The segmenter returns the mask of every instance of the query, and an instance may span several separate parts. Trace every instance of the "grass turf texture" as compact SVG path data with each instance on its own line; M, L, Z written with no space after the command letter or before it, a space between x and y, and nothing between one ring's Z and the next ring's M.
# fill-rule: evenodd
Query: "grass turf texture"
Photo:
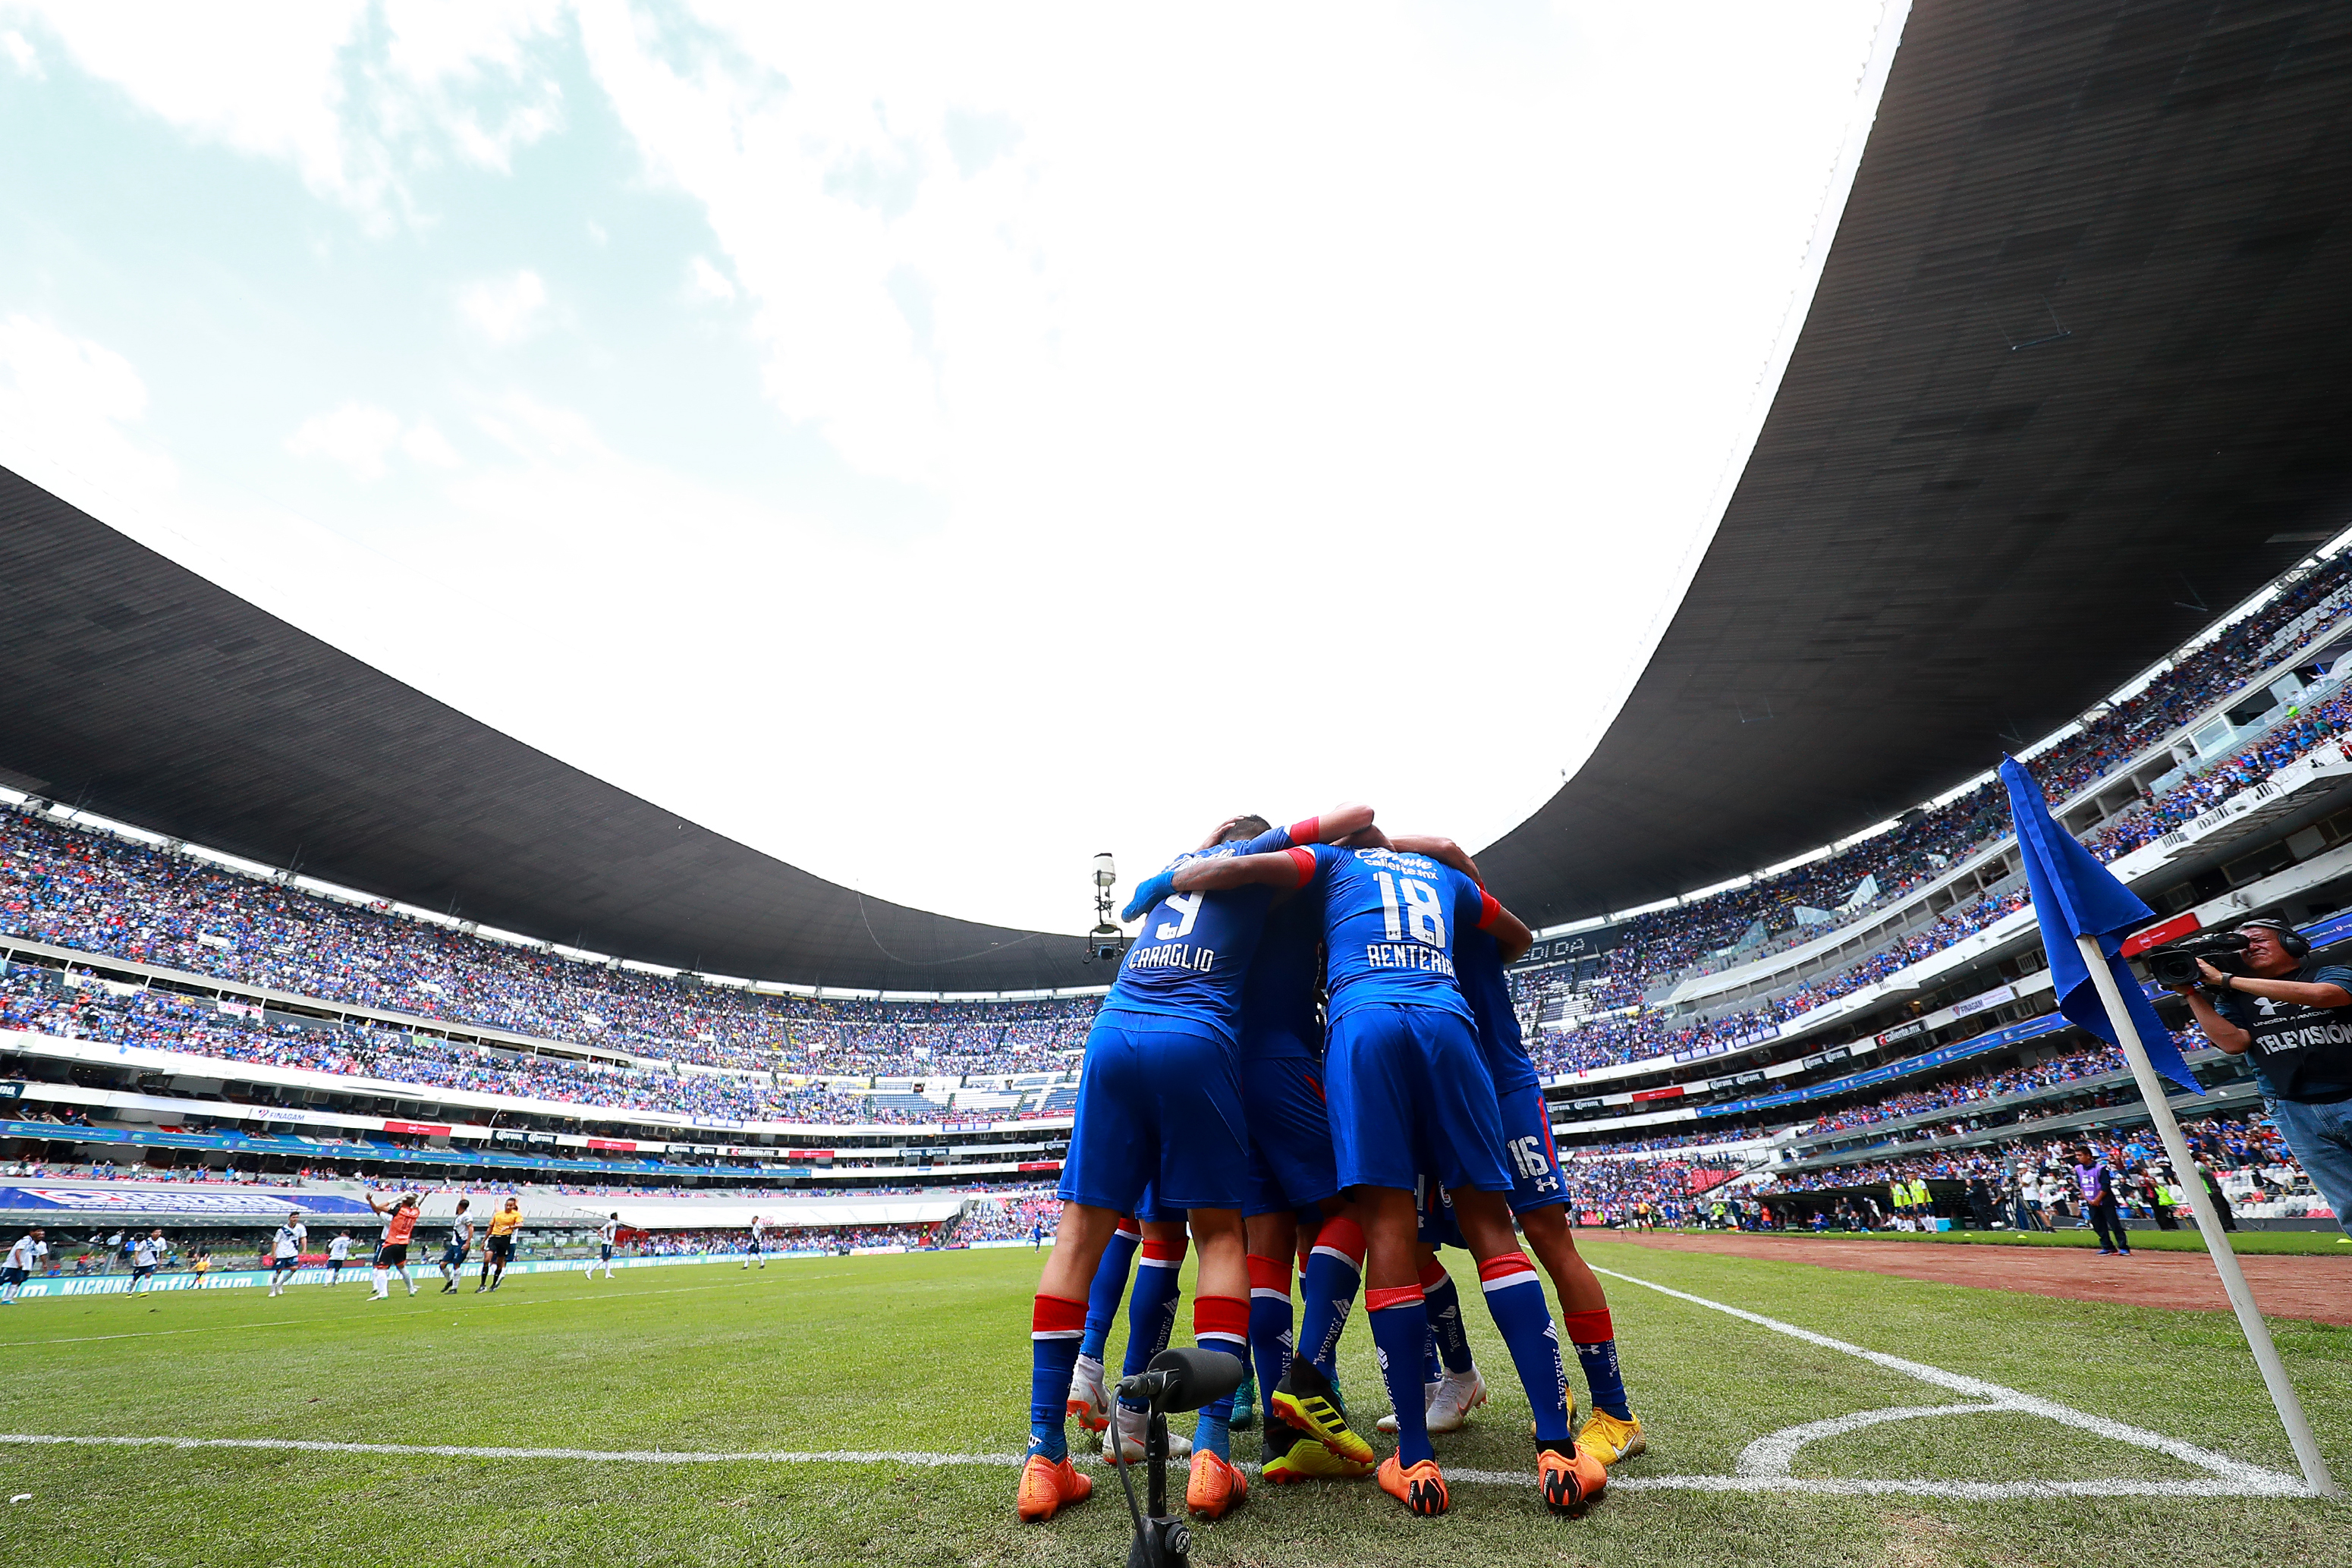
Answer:
M1017 1452L1025 1432L1028 1304L1039 1260L1023 1250L635 1270L610 1282L571 1274L518 1277L500 1293L363 1301L365 1286L305 1287L278 1301L247 1291L30 1302L0 1315L0 1427L7 1431L633 1449ZM0 1552L11 1563L1048 1563L1121 1562L1129 1525L1115 1478L1095 1464L1096 1499L1041 1529L1014 1522L1012 1468L729 1463L689 1466L293 1452L0 1447L0 1495L33 1494L0 1512ZM2191 1555L2201 1568L2352 1562L2352 1505L2291 1500L2126 1498L1963 1502L1896 1497L1617 1492L1576 1522L1545 1515L1532 1486L1526 1407L1470 1278L1464 1291L1473 1341L1496 1400L1439 1449L1446 1465L1529 1473L1525 1486L1459 1485L1450 1518L1416 1521L1367 1483L1258 1490L1234 1518L1195 1531L1201 1563L1510 1562L1672 1565L2032 1563L2136 1565ZM1668 1253L1593 1240L1596 1263L1881 1350L1989 1379L2291 1472L2293 1459L2229 1316L2087 1304L1745 1259ZM1953 1401L1927 1385L1613 1280L1609 1282L1627 1375L1654 1447L1621 1475L1727 1474L1743 1446L1774 1429L1861 1409ZM1964 1415L1869 1427L1803 1449L1796 1474L1982 1479L2165 1479L2189 1473L2163 1456L2017 1415ZM2273 1328L2338 1474L2352 1472L2352 1331L2279 1320ZM1362 1426L1384 1407L1360 1318L1344 1345L1342 1375Z
M2055 1232L1981 1231L1907 1232L1805 1231L1739 1233L1761 1239L1892 1242L1895 1243L2051 1247L2096 1249L2098 1242L2095 1230L2069 1228ZM2352 1255L2352 1244L2339 1229L2322 1232L2241 1230L2231 1235L2233 1249L2241 1255ZM2132 1229L2126 1234L2132 1250L2205 1252L2200 1236L2184 1221L2182 1230ZM1724 1236L1734 1234L1721 1229L1663 1228L1652 1234ZM1580 1231L1580 1239L1593 1233Z

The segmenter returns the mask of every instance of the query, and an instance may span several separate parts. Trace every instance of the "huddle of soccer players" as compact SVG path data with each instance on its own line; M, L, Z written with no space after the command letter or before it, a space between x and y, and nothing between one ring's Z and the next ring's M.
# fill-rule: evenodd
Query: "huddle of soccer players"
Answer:
M1486 893L1474 862L1447 839L1385 837L1368 806L1348 805L1283 829L1255 817L1234 818L1139 888L1124 916L1146 918L1090 1032L1063 1180L1060 1228L1034 1302L1031 1442L1015 1505L1024 1521L1043 1521L1093 1490L1068 1459L1066 1418L1104 1431L1114 1422L1100 1353L1133 1257L1140 1250L1126 1371L1139 1373L1169 1340L1186 1241L1198 1249L1195 1343L1250 1362L1267 1394L1262 1478L1274 1484L1366 1475L1418 1516L1445 1513L1451 1500L1429 1435L1456 1429L1486 1396L1437 1246L1465 1247L1535 1415L1536 1481L1548 1509L1572 1516L1602 1492L1609 1465L1643 1451L1643 1429L1626 1403L1605 1296L1570 1240L1563 1181L1536 1075L1522 1044L1503 971L1531 942L1528 928ZM1333 1380L1338 1345L1360 1284L1393 1414L1398 1449L1382 1460L1349 1423ZM1247 1478L1232 1460L1230 1396L1202 1408L1190 1449L1187 1508L1212 1520L1245 1500ZM1588 1375L1594 1410L1579 1433L1558 1344L1563 1326ZM1143 1412L1120 1404L1104 1452L1128 1463L1141 1456ZM1515 1216L1559 1293L1566 1322L1556 1326L1539 1279L1514 1233ZM1294 1343L1290 1266L1297 1251L1305 1308Z

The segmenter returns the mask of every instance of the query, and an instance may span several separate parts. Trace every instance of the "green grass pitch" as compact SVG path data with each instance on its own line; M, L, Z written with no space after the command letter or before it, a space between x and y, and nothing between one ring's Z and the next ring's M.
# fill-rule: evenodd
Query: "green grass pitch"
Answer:
M675 1451L1014 1455L1025 1437L1029 1301L1039 1260L1026 1249L635 1270L611 1282L572 1275L518 1276L502 1292L365 1302L366 1285L77 1299L24 1303L0 1316L0 1433ZM695 1465L602 1459L2 1444L0 1514L0 1560L11 1564L155 1564L1118 1563L1129 1526L1115 1479L1096 1464L1096 1499L1041 1529L1015 1523L1010 1466L738 1460ZM1245 1509L1195 1533L1197 1563L1724 1564L2197 1564L2197 1568L2352 1563L2352 1505L2287 1497L2126 1496L1999 1499L1620 1488L1574 1522L1544 1514L1530 1480L1456 1486L1451 1517L1415 1521L1368 1483L1255 1490ZM2114 1308L1759 1260L1668 1253L1595 1240L1586 1247L1596 1265L2292 1473L2293 1458L2227 1314ZM1870 1409L1954 1404L1961 1396L1877 1365L1630 1283L1609 1280L1628 1379L1653 1448L1616 1472L1623 1480L1732 1476L1747 1445L1783 1428ZM2211 1478L2174 1458L2031 1415L1994 1411L1892 1421L1812 1442L1789 1461L1793 1477L2181 1483ZM1530 1472L1526 1412L1471 1278L1463 1294L1496 1401L1438 1448L1447 1469ZM2279 1343L2339 1475L2352 1473L2352 1331L2277 1321ZM1383 1407L1360 1317L1349 1333L1342 1376L1363 1425Z

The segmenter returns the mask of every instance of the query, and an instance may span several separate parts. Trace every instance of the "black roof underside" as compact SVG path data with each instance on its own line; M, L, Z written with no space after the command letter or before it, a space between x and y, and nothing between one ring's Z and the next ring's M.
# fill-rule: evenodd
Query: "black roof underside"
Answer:
M875 989L985 990L1102 984L1106 970L1081 963L1081 939L974 925L865 897L702 828L494 730L310 636L140 545L14 474L0 468L0 765L11 784L155 831L529 936L649 962L757 978Z
M1500 896L1538 924L1627 908L1744 874L1851 833L1958 783L2080 712L2352 519L2352 6L1928 0L1914 8L1813 303L1756 448L1685 601L1594 755L1545 807L1480 856Z

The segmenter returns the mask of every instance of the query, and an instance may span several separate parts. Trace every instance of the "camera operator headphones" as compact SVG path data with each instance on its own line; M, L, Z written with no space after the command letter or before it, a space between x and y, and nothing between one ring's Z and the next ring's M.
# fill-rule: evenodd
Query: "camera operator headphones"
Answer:
M2311 944L2284 920L2277 917L2262 917L2241 923L2234 929L2241 932L2258 927L2273 933L2284 951L2298 960L2307 956L2311 950Z

